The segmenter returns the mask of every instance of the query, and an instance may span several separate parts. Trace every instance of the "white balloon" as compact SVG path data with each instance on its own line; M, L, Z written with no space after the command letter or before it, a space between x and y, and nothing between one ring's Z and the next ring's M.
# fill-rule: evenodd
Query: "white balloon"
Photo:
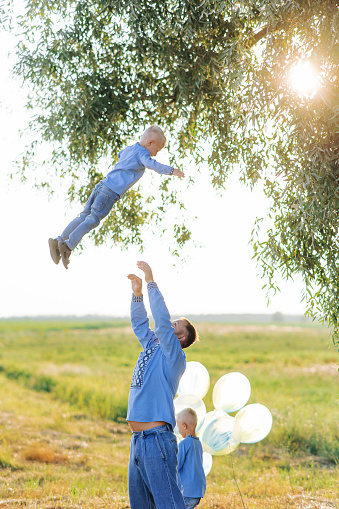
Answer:
M183 394L174 400L174 404L175 414L177 414L186 408L191 408L196 411L197 417L197 425L196 430L198 432L203 423L206 413L206 407L204 403L201 398L193 394ZM179 434L178 426L175 426L174 433Z
M207 476L211 470L213 461L212 455L205 451L203 453L203 467L206 478Z
M235 418L225 413L219 417L219 415L209 420L203 432L202 441L203 449L207 452L213 455L225 455L230 453L236 449L240 443L241 433L241 427Z
M216 383L213 390L213 395L212 395L214 407L218 410L231 413L236 411L243 407L247 402L251 393L251 388L250 383L246 376L238 372L231 372L221 377Z
M248 405L243 408L236 414L235 418L239 422L242 431L241 436L241 442L249 444L258 442L267 436L271 429L273 421L271 411L263 405L257 403Z
M210 378L209 374L207 370L201 363L195 361L187 362L185 371L180 381L178 389L178 396L185 394L194 394L202 399L207 393L209 389L210 383Z

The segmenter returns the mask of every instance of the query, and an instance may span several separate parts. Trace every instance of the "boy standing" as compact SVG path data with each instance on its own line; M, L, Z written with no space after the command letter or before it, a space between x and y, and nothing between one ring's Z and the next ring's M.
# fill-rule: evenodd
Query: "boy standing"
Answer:
M183 351L197 340L197 333L193 325L184 317L172 322L162 295L153 279L152 270L146 262L138 262L136 266L144 272L146 281L151 309L155 324L154 333L149 327L149 322L143 301L142 280L132 273L127 276L131 280L133 293L131 307L131 320L133 329L143 349L135 367L129 394L127 420L132 432L128 478L130 503L131 509L185 509L183 497L177 483L177 441L173 431L175 420L173 400L177 391L180 379L186 368L186 357Z
M164 148L166 141L165 135L159 126L154 125L145 130L139 142L126 148L119 153L119 160L112 171L96 186L80 215L71 221L59 237L49 239L50 255L57 265L62 257L63 266L67 269L71 252L79 243L84 235L97 226L104 217L108 215L113 206L144 174L145 168L149 168L161 174L184 177L184 173L180 170L160 163L151 158Z
M178 462L178 483L183 495L186 509L193 509L198 505L205 494L206 488L206 478L203 467L203 451L201 443L199 439L196 435L197 415L195 411L190 408L186 408L179 413L176 417L178 429L184 440L179 443Z

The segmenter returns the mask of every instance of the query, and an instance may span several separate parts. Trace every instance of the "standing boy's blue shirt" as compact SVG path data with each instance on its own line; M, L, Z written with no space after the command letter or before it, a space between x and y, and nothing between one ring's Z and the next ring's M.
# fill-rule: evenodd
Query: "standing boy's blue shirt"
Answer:
M142 177L145 171L145 168L150 168L160 174L166 174L168 175L173 173L173 168L158 162L151 157L149 151L138 143L127 147L118 154L119 160L112 171L111 170L103 181L104 184L113 191L117 193L120 197L127 192L130 187Z
M201 443L198 437L190 435L179 443L178 450L178 485L182 492L184 497L199 498L204 497L206 489L206 478L203 467L203 451Z
M131 319L133 330L143 348L135 367L129 394L127 421L147 422L164 421L175 427L175 415L173 401L177 391L180 379L186 369L186 357L172 326L170 316L162 295L155 283L149 283L147 287L151 309L155 324L154 333L149 327L149 322L142 297L133 297L131 305Z

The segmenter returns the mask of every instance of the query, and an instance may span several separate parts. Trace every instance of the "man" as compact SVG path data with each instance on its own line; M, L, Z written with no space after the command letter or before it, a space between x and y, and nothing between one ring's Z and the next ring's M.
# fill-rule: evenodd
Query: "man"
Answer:
M133 329L143 349L134 370L129 396L127 419L132 432L129 471L129 492L131 509L185 509L184 501L177 483L177 441L173 431L175 420L173 400L176 394L180 379L186 368L186 357L183 351L197 340L198 335L193 325L185 317L172 322L162 295L153 279L152 270L146 262L138 262L137 265L144 273L148 291L151 309L155 324L154 333L149 327L149 322L143 301L142 280L134 274L127 275L132 284L133 295L131 306L131 320Z

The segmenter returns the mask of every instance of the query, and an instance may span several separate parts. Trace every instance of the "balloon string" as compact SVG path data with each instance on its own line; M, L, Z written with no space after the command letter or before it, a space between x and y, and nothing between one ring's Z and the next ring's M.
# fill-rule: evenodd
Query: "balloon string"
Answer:
M244 509L246 509L245 506L243 498L239 487L235 476L233 461L232 454L230 454L231 463L233 474L233 478L235 482L241 498L242 504Z

